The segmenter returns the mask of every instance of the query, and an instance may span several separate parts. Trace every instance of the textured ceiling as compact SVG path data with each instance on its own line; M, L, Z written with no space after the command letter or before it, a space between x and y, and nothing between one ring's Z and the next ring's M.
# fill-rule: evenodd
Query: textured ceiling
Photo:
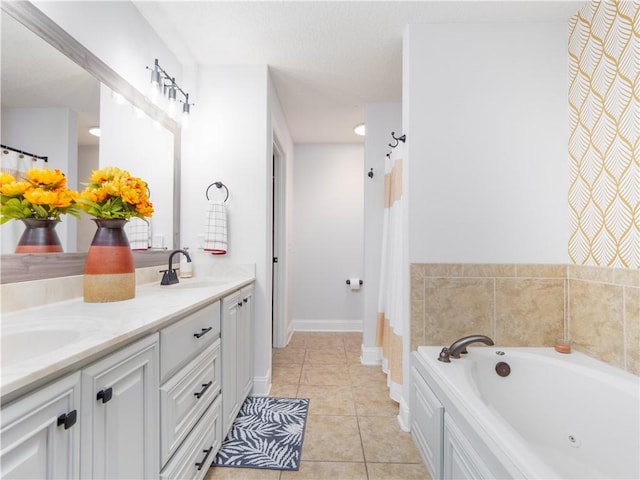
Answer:
M363 121L365 104L372 102L400 102L402 95L402 36L406 25L418 23L469 22L566 21L586 2L578 1L505 1L497 2L448 0L403 2L375 1L257 1L133 1L138 9L183 64L218 65L268 64L294 141L298 143L338 143L363 141L352 130L354 125Z

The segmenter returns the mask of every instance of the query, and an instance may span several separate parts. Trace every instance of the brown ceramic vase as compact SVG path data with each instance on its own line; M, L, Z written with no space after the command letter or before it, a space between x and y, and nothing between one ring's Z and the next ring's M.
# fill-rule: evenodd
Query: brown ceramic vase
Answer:
M124 230L127 220L119 219L93 219L98 227L86 257L83 283L84 301L89 303L112 302L130 299L135 297L135 267L133 257L127 237Z
M25 229L16 246L15 253L55 253L64 252L55 228L60 221L56 219L46 219L24 218L20 220L25 224Z

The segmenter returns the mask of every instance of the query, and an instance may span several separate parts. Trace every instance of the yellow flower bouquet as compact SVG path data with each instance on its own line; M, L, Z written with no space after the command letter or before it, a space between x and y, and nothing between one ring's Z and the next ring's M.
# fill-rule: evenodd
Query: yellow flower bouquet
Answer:
M101 169L93 171L86 187L80 194L78 201L85 212L97 218L106 219L123 219L128 220L132 217L138 217L144 220L146 216L151 217L153 213L153 206L148 197L147 184L140 178L131 176L130 172L114 167L106 167Z
M70 214L78 218L79 205L75 202L79 196L78 192L67 188L65 175L59 170L41 169L33 168L26 172L24 179L18 181L13 175L6 173L0 173L0 225L14 219L50 219L59 220L62 214Z

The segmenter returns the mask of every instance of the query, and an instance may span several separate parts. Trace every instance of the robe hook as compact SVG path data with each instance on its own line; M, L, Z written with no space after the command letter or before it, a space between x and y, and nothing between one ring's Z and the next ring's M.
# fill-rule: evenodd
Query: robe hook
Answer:
M391 135L392 137L395 141L395 145L394 145L390 143L389 146L393 148L397 147L399 143L399 141L402 141L404 144L406 140L406 135L404 134L399 137L395 137L395 132L391 132Z

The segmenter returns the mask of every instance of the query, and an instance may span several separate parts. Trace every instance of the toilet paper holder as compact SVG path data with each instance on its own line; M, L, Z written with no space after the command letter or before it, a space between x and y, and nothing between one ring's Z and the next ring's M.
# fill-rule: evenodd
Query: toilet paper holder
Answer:
M346 282L347 285L350 285L351 284L351 280L349 279L347 279ZM359 280L359 285L363 285L363 280Z

